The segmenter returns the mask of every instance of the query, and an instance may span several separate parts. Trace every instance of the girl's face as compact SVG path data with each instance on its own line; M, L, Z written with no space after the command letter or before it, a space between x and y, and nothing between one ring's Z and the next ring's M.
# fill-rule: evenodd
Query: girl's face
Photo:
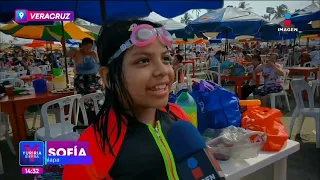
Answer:
M145 47L137 47L135 46L130 49L124 54L123 67L122 67L124 76L125 84L129 93L132 98L134 106L142 108L162 108L166 106L168 102L169 93L174 79L174 73L172 68L170 64L171 59L170 54L166 47L157 39L151 44Z

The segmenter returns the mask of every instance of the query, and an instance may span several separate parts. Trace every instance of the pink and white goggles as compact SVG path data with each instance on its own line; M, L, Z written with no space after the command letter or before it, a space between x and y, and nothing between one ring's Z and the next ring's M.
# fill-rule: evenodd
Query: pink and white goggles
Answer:
M164 27L156 28L150 25L144 24L138 25L134 24L130 27L132 27L132 32L129 40L128 40L123 44L121 45L119 50L109 59L109 63L111 63L114 59L118 57L126 50L132 47L133 46L144 47L150 44L156 40L158 36L160 38L159 39L165 46L170 47L172 46L172 42L171 42L173 39L171 35Z

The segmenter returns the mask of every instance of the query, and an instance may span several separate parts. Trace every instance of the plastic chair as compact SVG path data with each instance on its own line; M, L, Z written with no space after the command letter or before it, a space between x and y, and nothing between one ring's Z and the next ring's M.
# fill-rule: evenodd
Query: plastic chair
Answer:
M10 149L12 153L12 154L16 155L16 153L10 137L8 132L9 128L9 124L8 120L7 115L3 114L5 113L0 112L0 137L2 137L4 136ZM3 174L4 172L4 170L2 160L1 151L0 154L0 174Z
M95 114L97 115L99 111L99 105L101 101L104 101L105 97L105 95L101 92L95 92L97 93L93 93L82 96L80 100L79 101L80 110L81 110L84 123L84 125L88 126L88 117L86 111L85 105L85 101L90 100L94 101L93 102ZM79 111L77 114L77 118L78 120L78 115Z
M0 72L0 80L3 79L5 79L6 72Z
M21 70L23 71L18 71L17 73L17 77L19 77L27 75L27 70Z
M176 82L177 80L178 84L180 84L182 83L179 83L179 73L182 74L183 74L183 80L182 84L187 84L186 85L191 92L192 89L190 80L190 76L192 65L190 64L185 64L185 65L181 67L176 70Z
M21 88L24 87L24 81L20 79L16 78L9 78L5 79L1 79L0 82L1 83L6 82L4 81L9 81L9 83L15 87Z
M287 67L287 65L288 57L284 57L278 60L279 64L283 67Z
M287 78L288 74L289 76L289 71L290 70L286 69L281 70L283 71L284 75L280 77L279 76L281 83L282 87L283 85L283 90L281 92L277 93L270 93L269 95L271 106L271 108L276 108L276 104L275 100L276 102L276 97L279 96L283 96L285 97L286 105L288 110L291 111L291 110L287 94L285 90L285 82Z
M291 121L290 124L289 137L291 137L292 131L294 124L295 120L300 116L301 116L301 123L298 130L299 134L301 134L302 125L304 121L306 116L309 117L313 117L316 121L316 148L320 148L320 108L314 108L314 98L315 86L311 87L305 80L292 80L291 85L296 103L296 106L292 115ZM306 90L308 95L308 98L309 108L305 108L303 98L303 91Z
M209 70L207 70L205 71L206 77L209 81L215 82L215 76L217 76L217 85L218 83L221 87L221 76L218 72Z
M24 71L25 70L23 66L17 66L16 68L17 72L22 71Z
M7 73L7 71L4 75L4 79L13 78L17 78L18 77L17 73Z
M35 133L34 137L35 141L40 140L46 141L53 140L62 140L69 141L67 140L75 141L79 138L79 134L73 132L73 128L74 126L71 122L73 111L75 108L76 113L79 111L79 107L77 102L80 100L81 96L80 94L76 94L78 95L73 95L61 98L48 102L42 106L41 111L41 118L43 122L44 126L44 127L39 128ZM56 123L51 125L49 124L48 115L48 107L49 107L56 104L60 105L59 106L60 112L60 117L61 123ZM64 107L69 104L69 111L67 117L65 116L64 111ZM75 123L77 123L77 118L75 115Z
M311 64L310 60L309 62L304 63L303 66L304 67L319 67L317 65ZM309 77L308 78L309 81L314 80L315 80L315 73L311 72Z
M41 69L42 73L51 71L51 66L49 65L39 65L41 66L37 66Z

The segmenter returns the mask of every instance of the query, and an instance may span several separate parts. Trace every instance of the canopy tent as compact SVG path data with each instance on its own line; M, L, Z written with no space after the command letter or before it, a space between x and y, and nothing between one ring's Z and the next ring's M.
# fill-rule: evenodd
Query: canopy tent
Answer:
M169 19L165 20L156 22L162 24L165 28L165 29L169 31L174 30L184 29L186 25L183 24L175 21L173 19Z

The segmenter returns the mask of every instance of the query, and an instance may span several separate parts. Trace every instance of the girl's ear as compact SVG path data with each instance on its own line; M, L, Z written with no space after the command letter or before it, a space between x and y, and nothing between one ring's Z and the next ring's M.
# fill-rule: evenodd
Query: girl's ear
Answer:
M109 75L109 68L107 67L101 66L99 72L99 74L102 80L103 84L104 87L108 87Z

